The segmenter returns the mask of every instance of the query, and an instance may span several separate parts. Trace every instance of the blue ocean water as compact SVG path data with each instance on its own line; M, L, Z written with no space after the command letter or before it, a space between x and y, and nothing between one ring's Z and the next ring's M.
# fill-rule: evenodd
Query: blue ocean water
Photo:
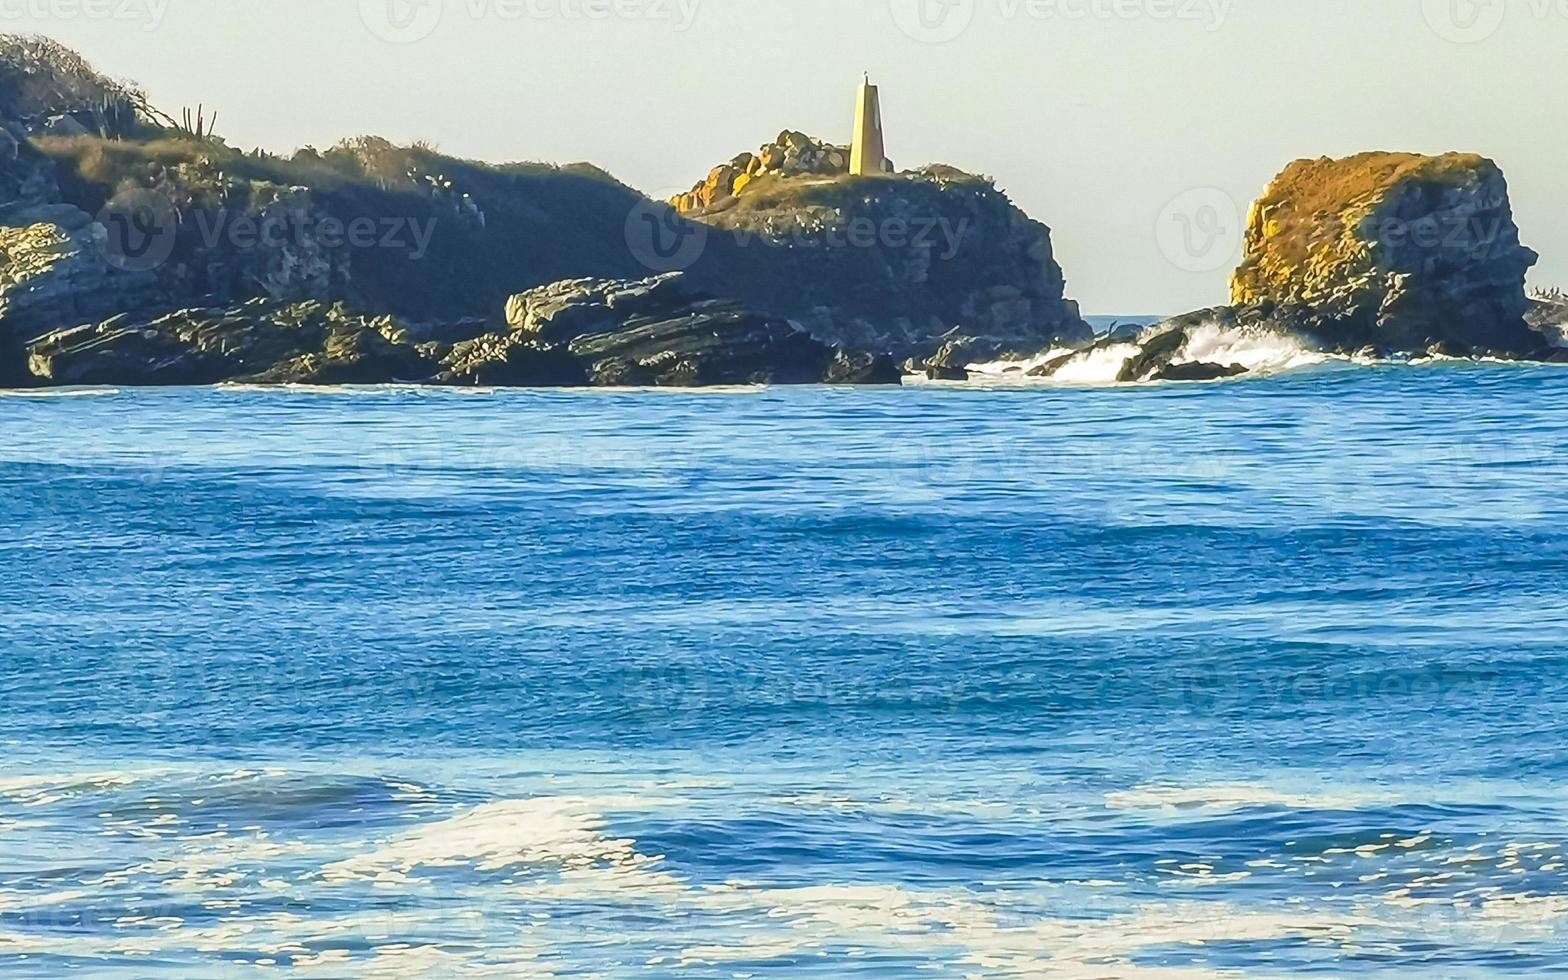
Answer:
M24 977L483 976L1480 976L1568 974L1568 374L1557 368L1451 365L1375 369L1331 366L1241 383L1144 387L667 392L133 390L0 394L0 699L0 975Z

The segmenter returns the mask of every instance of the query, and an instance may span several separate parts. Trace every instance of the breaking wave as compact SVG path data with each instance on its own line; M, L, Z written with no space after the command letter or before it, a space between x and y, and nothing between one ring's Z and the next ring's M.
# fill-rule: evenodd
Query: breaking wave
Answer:
M1275 331L1255 328L1226 328L1216 324L1205 324L1191 331L1186 345L1172 362L1177 364L1196 363L1210 363L1242 366L1251 374L1272 374L1320 364L1330 359L1330 355L1309 349L1298 341Z
M1204 363L1244 367L1247 376L1270 375L1318 365L1334 359L1332 355L1310 349L1294 338L1264 328L1226 327L1213 322L1192 329L1183 348L1169 361L1173 365ZM1121 375L1128 359L1138 354L1159 331L1151 330L1140 335L1137 342L1119 343L1077 351L1058 347L1028 359L976 363L968 367L973 379L988 383L1073 386L1092 386L1151 383L1121 381ZM1063 362L1047 376L1037 377L1030 373L1059 361Z

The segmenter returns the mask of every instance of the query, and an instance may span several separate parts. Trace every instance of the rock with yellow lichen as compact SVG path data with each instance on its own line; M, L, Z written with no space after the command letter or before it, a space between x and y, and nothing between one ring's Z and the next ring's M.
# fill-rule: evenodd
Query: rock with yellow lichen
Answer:
M683 214L703 212L736 197L760 177L831 177L848 175L850 155L849 147L835 146L796 131L785 130L773 142L762 146L756 153L743 153L714 169L689 192L671 197L669 204Z
M1494 162L1478 155L1452 153L1440 156L1376 152L1343 159L1300 160L1285 169L1250 210L1243 261L1231 281L1234 307L1260 309L1298 332L1314 335L1330 347L1418 352L1440 346L1468 351L1526 354L1540 345L1540 336L1527 328L1525 275L1538 256L1520 243L1504 175Z
M86 213L71 205L53 204L8 214L0 225L0 349L9 354L14 346L44 331L143 306L158 295L158 282L152 274L118 268L110 261L99 238L102 229ZM13 359L0 355L8 364Z

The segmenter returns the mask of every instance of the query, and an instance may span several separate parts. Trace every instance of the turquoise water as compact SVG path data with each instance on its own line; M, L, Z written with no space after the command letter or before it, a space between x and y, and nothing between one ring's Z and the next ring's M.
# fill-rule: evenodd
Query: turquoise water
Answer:
M1568 374L1556 368L1450 366L1328 368L1236 384L1131 388L545 392L167 390L0 395L0 698L0 973L9 976L1022 976L1475 976L1568 973Z

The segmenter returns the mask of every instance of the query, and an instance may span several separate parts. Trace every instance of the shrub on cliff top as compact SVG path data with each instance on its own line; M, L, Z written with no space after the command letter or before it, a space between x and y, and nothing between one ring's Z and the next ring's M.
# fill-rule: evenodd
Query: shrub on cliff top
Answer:
M151 141L117 142L90 136L37 139L38 147L54 159L65 201L94 214L122 187L160 187L182 208L251 211L278 198L280 189L302 188L309 207L344 221L369 220L378 230L399 229L398 241L410 239L409 228L430 229L429 252L412 261L407 249L375 246L354 251L352 279L368 309L416 318L498 314L510 294L555 280L585 276L636 278L647 273L624 244L627 217L644 198L594 166L517 163L496 166L443 156L428 145L401 147L375 137L358 137L323 151L306 148L287 158L241 151L208 141L173 135Z
M135 86L112 80L98 72L80 55L55 41L42 36L0 34L0 118L28 119L62 113L95 109L107 101L140 104L144 97Z

